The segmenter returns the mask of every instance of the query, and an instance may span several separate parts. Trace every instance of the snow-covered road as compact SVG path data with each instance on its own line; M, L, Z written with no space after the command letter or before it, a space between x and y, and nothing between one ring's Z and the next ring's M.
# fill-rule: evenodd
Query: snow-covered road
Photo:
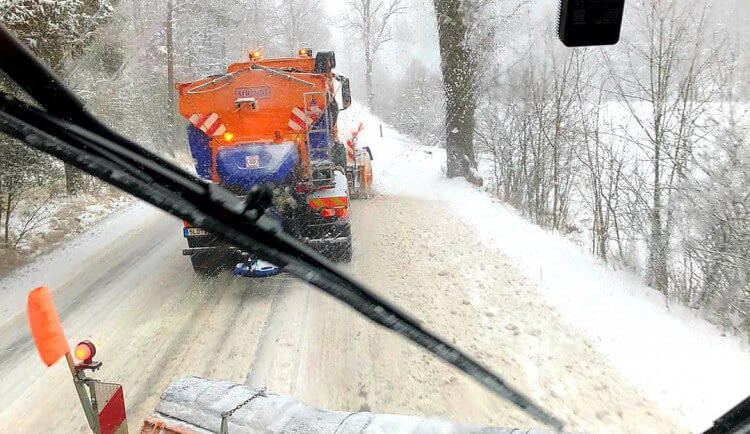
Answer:
M440 416L456 420L532 428L536 423L459 374L393 334L380 330L337 302L284 275L264 280L234 279L228 273L207 281L195 277L181 251L180 221L151 210L136 208L117 218L127 229L94 232L80 244L89 247L86 261L57 256L48 277L70 342L91 338L97 343L103 367L96 377L124 384L131 433L154 405L161 391L176 379L190 374L266 387L316 406L351 411L368 411ZM601 432L680 432L677 423L623 379L577 330L565 324L544 301L534 285L524 279L506 258L477 243L476 233L440 204L393 196L380 196L354 204L355 259L348 267L358 277L412 311L430 327L472 353L568 423L568 429ZM60 363L47 370L38 359L21 314L3 324L0 334L0 432L85 432L85 423L65 366ZM45 267L29 283L44 283ZM52 271L68 263L67 272L57 276Z
M470 352L577 431L651 433L698 431L738 401L750 382L750 353L734 338L725 336L704 321L674 308L669 312L635 276L603 266L560 237L533 226L488 195L459 180L446 180L439 174L445 150L421 147L386 126L384 138L378 137L378 120L356 104L343 119L342 132L365 120L361 144L373 147L377 195L372 199L353 203L354 261L345 267L361 280L414 313L427 326ZM96 376L123 384L132 433L155 403L161 391L178 378L191 375L262 386L316 406L347 411L370 411L446 417L459 421L515 427L538 427L534 421L419 349L370 324L334 300L285 275L259 280L232 278L229 272L212 279L197 278L180 252L184 246L180 222L146 205L138 205L115 215L50 254L41 257L0 282L0 432L85 432L85 423L66 368L60 364L46 370L39 361L28 333L23 310L27 291L40 284L50 285L71 344L85 338L96 341L104 367Z

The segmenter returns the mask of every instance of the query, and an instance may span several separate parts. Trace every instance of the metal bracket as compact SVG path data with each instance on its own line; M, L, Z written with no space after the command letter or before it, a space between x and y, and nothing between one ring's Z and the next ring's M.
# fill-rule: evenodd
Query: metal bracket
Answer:
M256 69L262 70L276 76L283 77L295 82L306 85L310 87L315 87L315 84L301 79L280 71L264 66L256 64L253 64L251 68Z
M271 187L265 184L251 188L246 197L244 203L244 208L243 212L253 211L255 212L254 221L258 220L272 204L273 198L273 191Z
M235 104L237 110L241 110L243 106L244 105L249 107L251 111L256 111L258 110L258 106L256 98L252 97L248 97L250 98L240 98L236 99Z

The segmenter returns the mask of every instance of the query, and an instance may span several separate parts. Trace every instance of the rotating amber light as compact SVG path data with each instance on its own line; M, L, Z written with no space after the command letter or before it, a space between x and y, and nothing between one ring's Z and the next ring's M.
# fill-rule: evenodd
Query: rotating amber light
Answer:
M74 352L74 356L79 360L85 363L91 363L93 358L96 353L96 349L93 343L87 340L81 342L75 347Z
M255 50L257 51L251 51L250 54L250 58L253 59L260 59L263 55L263 53L259 50Z
M223 137L224 141L229 142L233 140L234 138L234 134L230 132L225 132L223 135Z

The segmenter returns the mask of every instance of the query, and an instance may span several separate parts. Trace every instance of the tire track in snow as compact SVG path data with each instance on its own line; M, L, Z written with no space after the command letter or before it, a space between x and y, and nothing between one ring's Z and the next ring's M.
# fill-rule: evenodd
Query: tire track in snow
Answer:
M126 407L126 412L131 413L137 408L142 405L146 398L153 395L153 391L158 383L162 380L169 370L169 365L175 361L175 355L182 350L187 338L196 326L200 324L197 320L201 315L205 314L204 305L199 304L195 304L189 317L185 319L176 334L172 336L166 348L161 352L155 363L151 364L159 367L146 374L144 379L138 383L136 392L131 397ZM207 301L211 302L230 289L226 287L223 292L213 291Z
M288 295L289 287L281 284L283 277L275 279L276 289L271 306L266 315L263 325L255 350L255 354L252 363L249 365L244 384L249 386L258 388L263 387L268 375L268 371L272 362L272 349L277 339L278 329L280 325L278 319L279 308L284 298Z
M233 300L234 308L229 316L222 333L213 346L209 353L219 355L238 331L243 338L242 347L252 347L254 355L263 335L258 333L256 341L249 343L245 339L252 334L241 333L242 329L247 326L249 322L241 323L243 319L251 319L246 317L258 312L247 312L257 308L257 304L261 304L267 298L271 298L263 321L264 325L268 320L274 300L278 293L281 283L275 281L270 287L264 288L264 281L242 278L235 278L240 294L238 300ZM216 364L216 360L206 358L201 376L209 378ZM254 299L260 303L249 304Z

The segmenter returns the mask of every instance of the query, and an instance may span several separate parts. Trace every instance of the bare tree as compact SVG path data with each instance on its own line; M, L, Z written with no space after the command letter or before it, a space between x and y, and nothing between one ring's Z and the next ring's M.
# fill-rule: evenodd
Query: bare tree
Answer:
M647 265L647 276L650 283L661 292L668 294L670 244L672 233L672 218L669 198L677 182L684 178L690 158L692 137L696 118L700 116L709 97L705 91L710 88L703 85L717 65L716 50L704 50L705 44L704 36L706 21L705 9L697 12L695 5L680 5L664 0L642 0L637 9L641 23L636 39L624 43L627 60L625 72L619 72L608 55L605 60L618 77L614 82L615 93L627 109L638 128L638 134L628 132L633 143L639 146L648 156L651 170L650 197L648 204L649 222L649 255Z
M682 183L676 195L675 219L684 235L681 246L685 253L678 267L674 270L676 295L679 301L695 309L704 309L718 316L722 324L735 327L741 330L750 330L750 140L750 113L740 93L742 76L737 52L731 54L716 77L723 91L720 100L699 122L704 134L694 153L692 176Z
M479 108L475 130L479 152L490 154L494 168L493 178L499 196L519 208L536 223L558 230L569 230L569 212L572 192L578 176L577 148L581 139L581 118L577 92L584 87L581 82L585 66L585 57L582 51L568 51L557 54L548 46L549 52L534 55L509 69L502 79L506 82L500 89L485 95L483 105Z
M324 47L330 42L330 32L326 24L327 20L323 3L306 0L284 0L277 3L273 10L274 20L278 26L278 38L286 56L301 48L311 48L316 49Z
M440 144L444 137L442 120L445 115L442 81L439 73L424 66L421 59L414 59L403 69L404 73L391 79L387 92L380 93L378 100L379 111L384 120L402 132L410 135L422 143L435 146Z
M33 227L39 223L40 214L43 204L31 205L30 212L25 215L20 223L20 233L13 237L11 233L11 223L20 203L30 195L36 188L51 184L59 175L59 165L50 157L40 152L31 149L7 137L0 137L0 155L4 155L0 162L0 192L3 208L0 212L3 218L2 225L4 232L3 238L6 247L15 247L23 236Z
M539 125L539 131L544 139L544 145L551 153L550 158L551 172L550 176L552 201L550 213L552 229L560 229L565 222L568 204L568 195L571 184L573 172L570 166L573 160L574 142L572 135L576 134L577 120L572 111L580 107L576 104L576 90L580 89L580 83L585 61L583 51L573 50L559 62L553 55L550 76L545 76L531 92L535 107L535 115Z
M176 103L175 74L175 68L174 66L175 60L173 34L174 28L174 7L173 0L167 0L167 14L165 24L166 48L167 104L167 112L168 116L167 120L168 142L168 150L174 157L175 141L175 130L176 126L175 117L175 113L177 109Z
M6 225L6 246L10 246L14 249L18 249L26 237L49 222L51 213L47 206L52 198L56 195L54 190L46 193L41 200L37 201L22 213L18 230L11 242L8 239L8 233Z
M584 82L580 82L576 92L576 98L580 108L581 124L580 146L576 147L576 155L584 169L579 187L582 200L588 207L591 217L591 252L606 262L610 256L610 242L614 241L618 260L625 260L622 237L623 231L621 220L621 204L626 162L624 152L616 147L606 132L612 129L607 123L604 112L606 103L604 96L603 83L592 85L593 73Z
M365 70L365 81L368 105L372 108L374 100L373 87L373 64L376 54L392 39L391 32L391 27L394 17L404 12L403 0L346 0L350 12L343 16L343 24L345 28L355 31L364 48Z

